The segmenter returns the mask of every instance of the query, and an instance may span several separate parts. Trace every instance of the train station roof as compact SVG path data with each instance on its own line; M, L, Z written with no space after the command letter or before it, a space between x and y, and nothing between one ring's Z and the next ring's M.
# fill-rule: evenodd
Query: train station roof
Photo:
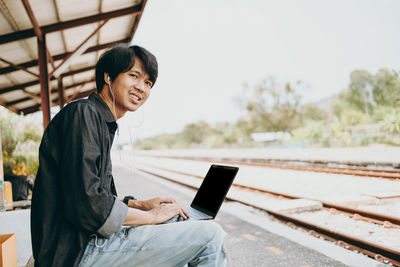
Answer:
M19 114L28 114L38 111L49 112L50 107L56 105L62 106L72 100L86 96L95 90L94 69L98 58L105 49L117 43L130 43L138 26L143 10L146 4L146 0L93 0L89 1L79 0L0 0L0 104L10 110Z

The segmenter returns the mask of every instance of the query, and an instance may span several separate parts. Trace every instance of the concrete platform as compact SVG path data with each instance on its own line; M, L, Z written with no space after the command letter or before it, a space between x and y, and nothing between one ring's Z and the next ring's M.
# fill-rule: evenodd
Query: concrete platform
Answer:
M385 266L365 256L341 248L330 242L315 238L309 235L290 228L285 225L271 220L267 214L236 202L231 201L224 203L216 220L228 234L225 245L225 249L229 259L228 266L236 267L249 266L330 266ZM145 199L160 196L173 196L176 200L184 205L189 205L194 195L195 191L132 169L124 164L114 162L114 174L118 195L134 195L141 199Z
M229 260L228 267L259 266L304 266L385 266L365 256L354 253L339 247L332 243L312 237L305 233L297 231L277 222L271 220L267 214L253 208L232 201L224 203L216 220L225 230L228 234L225 244L225 249ZM185 205L189 205L196 191L189 189L147 174L134 171L125 165L114 161L114 174L117 190L120 197L127 195L134 195L139 198L144 199L160 196L172 196L179 202ZM31 254L30 230L29 225L30 219L28 210L0 213L0 234L15 233L17 237L18 266L24 266Z
M10 234L12 233L16 234L17 246L17 266L24 266L27 262L29 258L32 254L31 244L30 227L30 209L24 210L18 210L14 211L0 212L0 234Z

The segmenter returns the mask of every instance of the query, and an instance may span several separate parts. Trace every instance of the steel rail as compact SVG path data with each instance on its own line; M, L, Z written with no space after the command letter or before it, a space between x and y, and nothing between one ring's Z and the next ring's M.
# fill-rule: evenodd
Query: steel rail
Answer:
M246 160L236 160L205 157L172 156L148 155L140 155L147 157L166 158L182 160L203 161L209 162L210 161L222 163L227 164L237 164L251 166L274 168L295 170L302 171L306 171L324 173L329 173L347 175L351 175L360 176L381 178L390 179L400 179L400 171L394 170L382 170L359 168L342 168L325 166L305 165L285 164L279 163L257 162L253 162ZM293 162L291 159L286 162ZM326 162L326 164L330 164L330 162Z
M310 230L310 234L317 235L317 233L327 239L336 241L338 245L346 248L350 248L353 250L357 250L383 263L391 262L394 266L400 266L400 251L396 250L380 245L346 234L302 220L283 213L264 208L256 207L255 208L263 210L270 214L274 217L278 219L303 228ZM161 178L193 189L197 189L197 187L178 181L155 172L140 168L137 168L138 170ZM233 201L240 202L247 205L253 206L252 204L234 199L232 199ZM191 174L186 174L186 175L198 178L204 178L199 176ZM275 193L274 194L278 194L282 196L287 196L293 198L299 198L284 194ZM272 193L268 191L257 189L259 191ZM172 171L181 174L184 172ZM167 169L157 167L155 168L167 170ZM240 187L246 187L245 185ZM228 196L227 199L231 199Z
M376 260L385 263L386 260L397 266L400 266L400 251L396 250L386 247L349 235L324 227L317 225L311 223L291 216L270 210L264 209L267 212L277 218L284 221L293 223L299 226L316 232L334 239L335 240L345 242L351 245L356 249L362 252L371 256Z
M243 189L255 192L267 194L272 195L279 197L284 197L290 199L300 199L300 198L313 200L321 202L324 208L333 209L347 213L356 214L362 217L370 219L377 223L384 224L388 224L384 222L390 222L388 223L400 227L400 218L386 215L349 207L341 205L323 201L316 199L306 198L298 196L267 190L243 185L235 184L235 182L232 186ZM160 167L149 164L141 164L146 165L151 168L158 169L175 173L188 176L194 177L199 179L203 179L204 177L196 175L178 171Z

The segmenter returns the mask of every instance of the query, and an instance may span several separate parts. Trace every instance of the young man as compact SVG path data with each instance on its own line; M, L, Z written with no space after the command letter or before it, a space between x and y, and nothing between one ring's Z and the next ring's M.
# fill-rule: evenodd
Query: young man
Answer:
M208 221L188 221L166 224L159 224L179 214L186 220L188 215L184 209L171 198L157 198L144 201L130 200L127 205L118 200L113 180L110 156L110 151L117 125L116 120L122 117L128 111L136 111L148 99L152 87L156 81L158 73L156 57L140 46L116 46L103 54L96 65L96 84L98 93L93 93L86 99L72 102L60 111L49 124L44 134L39 151L40 164L35 183L32 201L31 224L32 247L36 266L182 266L188 263L189 266L222 266L225 258L223 250L223 241L226 234L218 224Z

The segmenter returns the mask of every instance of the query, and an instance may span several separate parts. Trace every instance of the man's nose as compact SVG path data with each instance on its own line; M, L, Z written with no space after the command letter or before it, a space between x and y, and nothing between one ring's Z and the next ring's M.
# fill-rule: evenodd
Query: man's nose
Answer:
M139 82L135 83L135 88L140 91L143 92L145 91L145 86L144 81L137 81Z

